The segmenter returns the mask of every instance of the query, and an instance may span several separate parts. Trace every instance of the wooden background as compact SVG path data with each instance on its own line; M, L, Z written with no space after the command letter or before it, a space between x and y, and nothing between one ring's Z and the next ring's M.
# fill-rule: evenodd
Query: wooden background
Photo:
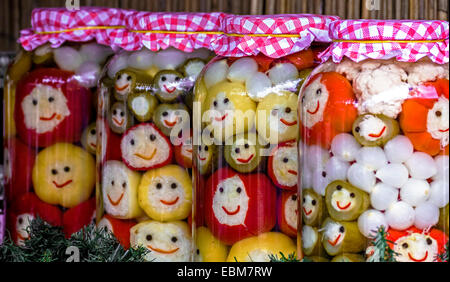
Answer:
M82 6L105 6L150 11L168 11L175 12L179 11L204 12L219 11L240 14L265 14L288 13L306 13L333 14L345 18L401 19L435 19L448 20L448 0L78 0ZM29 20L32 9L38 7L64 7L67 0L0 0L0 51L14 51L17 47L15 43L20 30L30 26ZM371 10L367 9L366 1L370 3L374 2L379 4L379 10Z

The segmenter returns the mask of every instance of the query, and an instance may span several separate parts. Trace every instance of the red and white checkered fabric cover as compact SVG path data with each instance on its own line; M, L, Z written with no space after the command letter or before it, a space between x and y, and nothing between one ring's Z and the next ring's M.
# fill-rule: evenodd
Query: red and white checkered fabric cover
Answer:
M432 20L422 21L405 20L401 21L359 20L339 20L330 24L330 37L334 41L327 50L320 55L321 59L325 61L331 57L333 61L337 63L341 61L343 57L347 57L356 62L368 59L384 59L395 58L399 61L410 62L414 62L424 57L429 57L433 62L441 64L449 62L449 23L445 21ZM359 42L365 40L381 40L387 42ZM438 42L416 42L426 40L443 40ZM349 40L353 42L337 42L334 40ZM399 40L403 41L407 40L412 42L394 42Z
M225 13L174 13L152 12L134 12L127 18L126 23L127 30L122 30L114 40L122 48L129 51L139 50L144 47L148 48L149 50L156 51L170 47L174 47L182 51L189 52L199 48L208 48L212 50L219 34L215 34L221 31L221 26ZM184 32L177 34L172 32ZM163 31L171 31L166 33ZM206 32L212 32L211 34Z
M114 40L121 29L88 29L48 34L38 34L41 32L49 32L66 30L84 27L125 26L125 20L133 11L122 10L122 9L90 7L84 7L79 10L70 10L62 8L42 8L33 10L31 20L32 29L22 30L19 41L26 50L32 50L49 42L53 48L57 48L67 41L78 42L85 42L95 40L100 44L108 45L114 48Z
M277 58L285 56L305 49L309 47L313 41L322 42L330 42L328 28L330 23L339 18L335 16L311 15L307 14L303 15L267 15L263 16L245 15L230 15L225 18L223 26L224 33L229 34L221 36L214 50L220 55L237 57L251 55L255 55L261 52L268 57ZM299 37L286 37L270 36L272 34L276 35L284 34L295 35ZM268 34L268 36L251 36L255 34ZM232 36L232 34L240 34L248 36Z

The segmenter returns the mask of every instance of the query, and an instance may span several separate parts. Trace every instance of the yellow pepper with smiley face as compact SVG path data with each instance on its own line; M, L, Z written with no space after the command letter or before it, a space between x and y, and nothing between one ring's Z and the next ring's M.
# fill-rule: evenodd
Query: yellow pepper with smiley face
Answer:
M95 161L91 154L79 147L68 143L56 143L56 144L46 148L37 155L32 174L32 178L35 192L40 199L47 203L55 205L60 205L66 208L71 208L87 200L92 193L95 183Z

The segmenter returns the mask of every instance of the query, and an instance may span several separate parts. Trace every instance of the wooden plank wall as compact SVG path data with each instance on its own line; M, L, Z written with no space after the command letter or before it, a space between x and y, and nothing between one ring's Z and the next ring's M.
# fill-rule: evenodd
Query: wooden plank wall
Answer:
M399 19L435 19L448 20L448 0L443 0L79 0L82 6L103 6L124 8L149 11L172 11L206 12L219 11L240 14L266 14L289 13L306 13L333 14L345 18ZM0 51L10 51L16 48L16 41L20 30L30 26L29 20L32 9L39 7L64 7L67 0L0 0ZM377 8L374 10L370 7Z

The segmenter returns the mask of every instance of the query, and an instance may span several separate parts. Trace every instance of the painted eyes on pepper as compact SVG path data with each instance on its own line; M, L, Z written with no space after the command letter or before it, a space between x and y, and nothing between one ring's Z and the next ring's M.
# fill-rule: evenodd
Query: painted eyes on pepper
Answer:
M68 173L71 170L70 167L66 166L65 168L64 166L64 172ZM52 169L51 172L53 175L57 175L58 174L58 170L56 169Z
M127 183L125 182L122 183L122 188L126 189L125 188L127 187ZM115 185L115 181L113 181L115 180L111 181L111 185L114 186Z
M228 104L229 103L229 99L227 98L226 97L223 101L224 104ZM218 103L215 99L213 103L214 107L217 107L218 105Z
M157 190L162 189L163 185L161 183L157 183L156 186L156 188L159 189ZM175 189L179 186L175 183L172 183L170 187L173 189Z
M317 203L317 201L316 200L312 200L311 203L314 207ZM303 197L303 203L307 202L306 201L305 197L304 199ZM294 202L296 199L294 200L293 198Z
M271 112L271 113L273 116L277 116L278 114L278 112L282 109L273 109ZM292 112L292 109L290 107L286 107L284 111L288 114Z
M239 186L236 190L236 191L239 195L242 191L242 188L240 187ZM219 190L220 193L223 193L224 191L223 187L220 187Z

